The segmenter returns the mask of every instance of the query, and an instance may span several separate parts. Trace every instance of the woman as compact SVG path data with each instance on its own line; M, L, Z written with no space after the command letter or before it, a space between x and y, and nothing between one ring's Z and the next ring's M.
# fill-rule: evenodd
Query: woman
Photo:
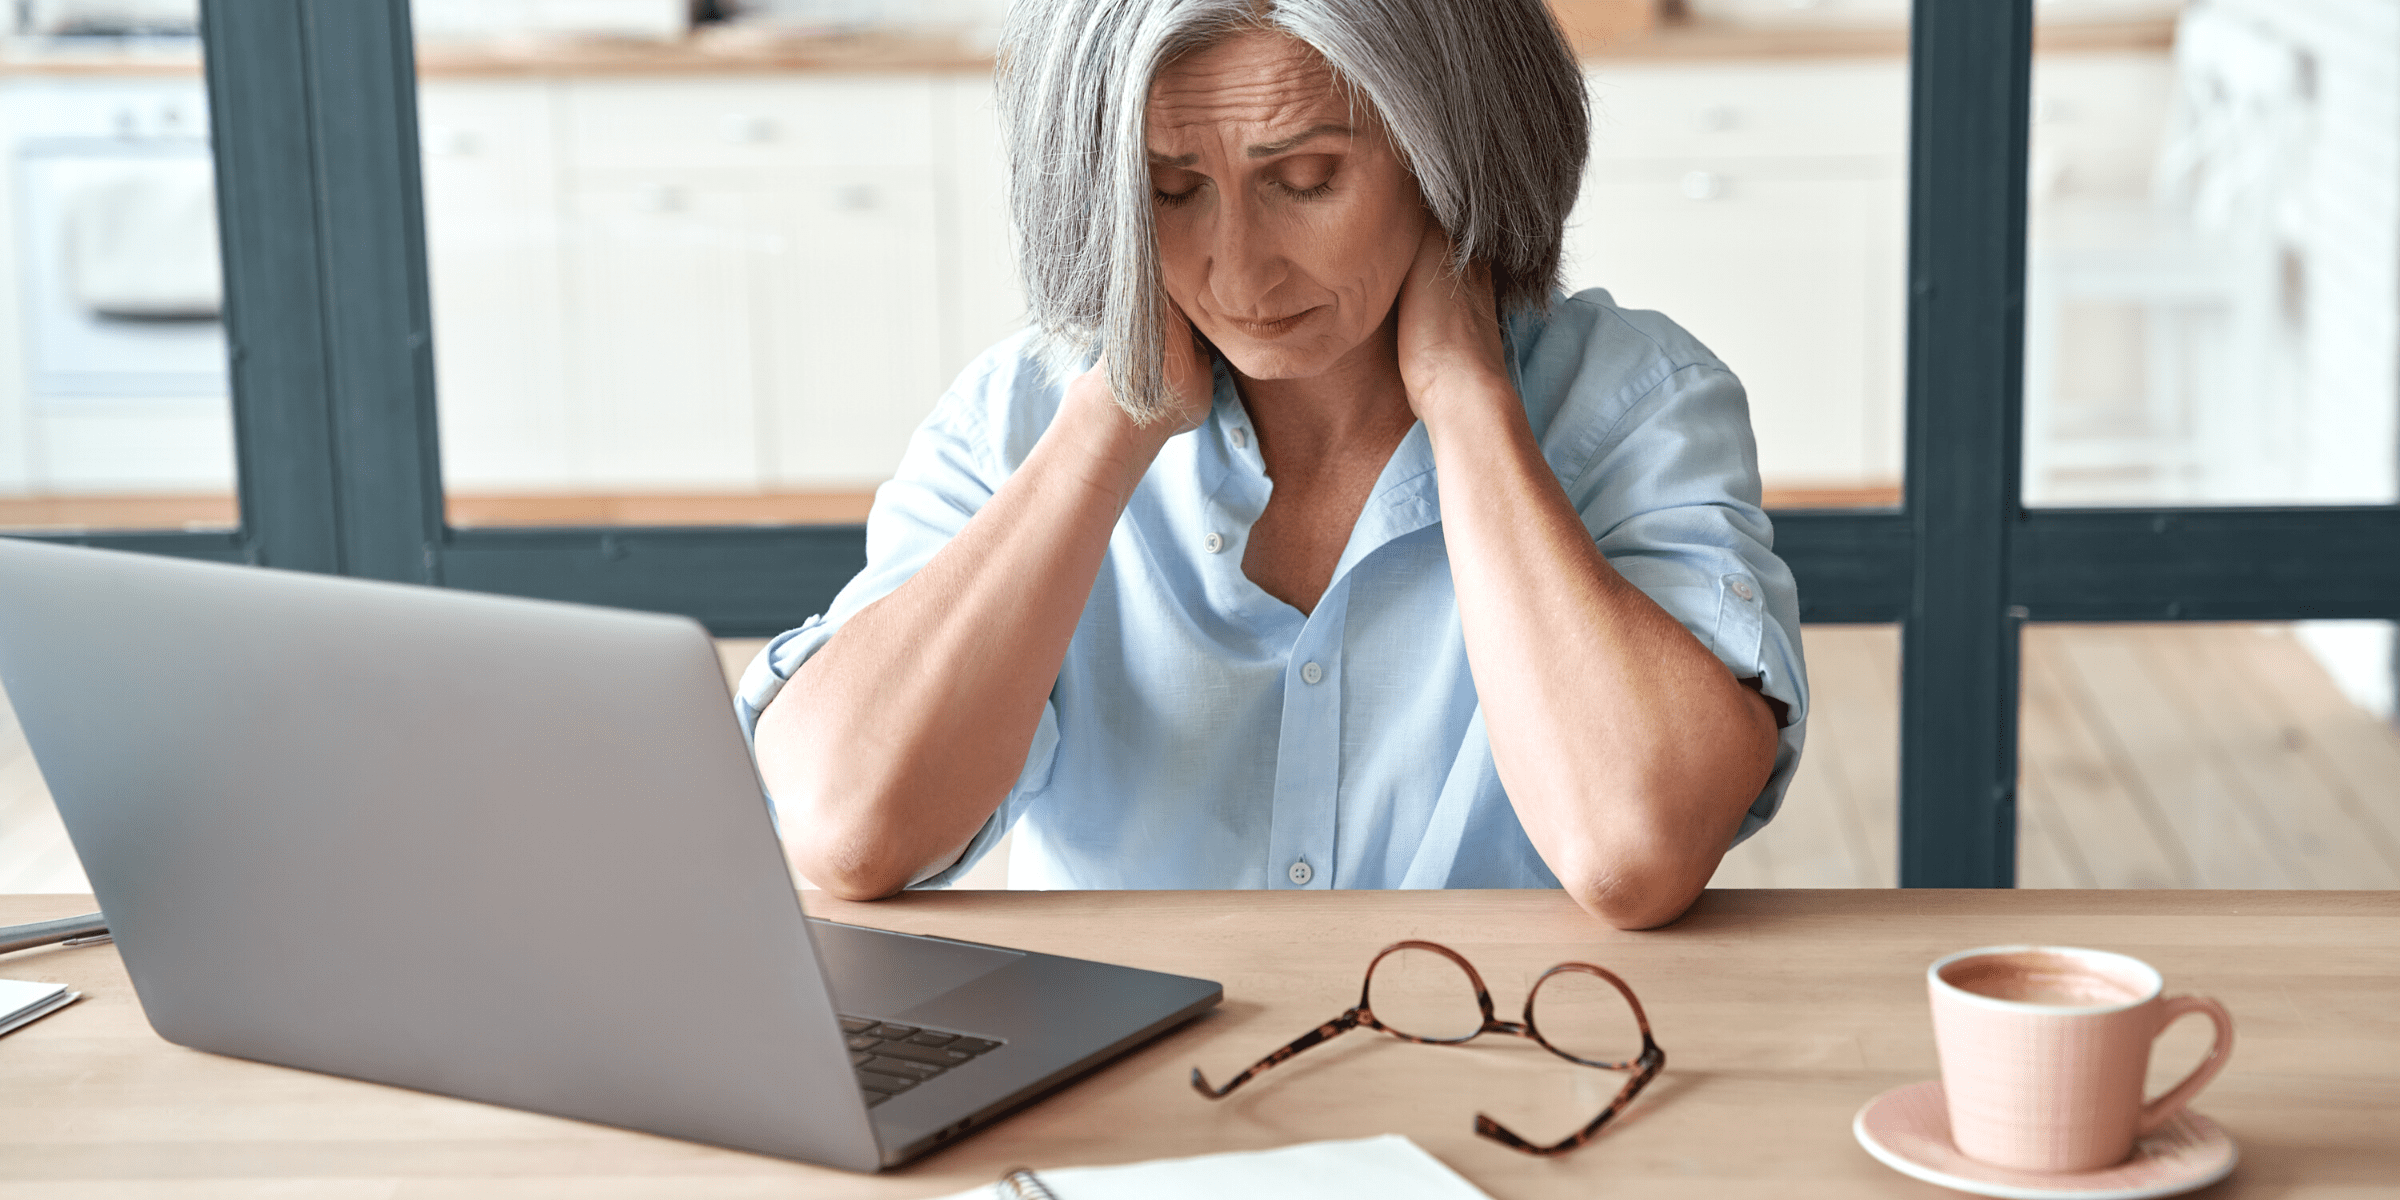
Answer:
M868 518L868 565L823 615L776 640L742 682L741 707L796 867L832 893L859 899L952 880L1015 827L1015 880L1048 887L1565 887L1589 913L1629 929L1672 921L1697 896L1727 848L1771 818L1800 751L1805 697L1792 578L1770 551L1742 389L1721 364L1664 318L1617 310L1603 292L1557 296L1561 235L1586 156L1587 116L1578 66L1539 0L1018 0L1002 43L1000 97L1033 330L987 351L939 402Z

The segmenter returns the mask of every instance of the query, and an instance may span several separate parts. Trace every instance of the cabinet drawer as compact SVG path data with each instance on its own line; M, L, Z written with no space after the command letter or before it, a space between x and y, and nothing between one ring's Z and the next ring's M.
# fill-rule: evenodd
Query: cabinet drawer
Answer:
M1588 181L1568 233L1570 287L1605 286L1623 307L1661 311L1705 343L1745 384L1761 473L1772 483L1788 486L1846 486L1898 477L1901 453L1900 390L1905 282L1905 177L1896 171L1883 178L1790 178L1759 172L1727 177L1716 194L1697 198L1672 178Z
M1907 149L1909 96L1905 61L1864 61L1643 65L1608 64L1591 71L1587 79L1593 106L1593 161L1749 157L1904 155Z
M929 167L934 165L932 76L876 75L727 80L698 77L580 81L564 87L565 153L569 169L612 168L750 169L789 167Z

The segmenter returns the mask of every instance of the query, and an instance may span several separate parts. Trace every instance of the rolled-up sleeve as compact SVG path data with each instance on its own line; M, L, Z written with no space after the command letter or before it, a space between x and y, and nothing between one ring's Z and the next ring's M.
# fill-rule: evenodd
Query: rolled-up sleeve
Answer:
M915 433L893 478L878 488L866 525L867 565L837 596L825 612L772 639L747 668L736 686L735 707L745 737L754 747L759 716L806 661L824 647L854 615L898 589L926 565L992 497L1010 468L991 420L1002 399L993 393L1018 381L994 375L993 366L1009 360L996 352L968 369ZM1006 799L953 862L937 865L909 884L913 887L946 887L988 853L1047 782L1059 737L1055 704L1046 702L1025 766Z
M1799 763L1809 710L1796 587L1790 570L1773 552L1773 527L1762 508L1755 447L1743 388L1732 373L1675 330L1666 360L1652 376L1620 384L1616 395L1586 398L1610 410L1598 444L1575 455L1581 464L1564 473L1570 495L1597 544L1615 569L1673 616L1740 679L1757 679L1760 692L1786 707L1772 774L1746 815L1735 839L1738 844L1772 819ZM1618 332L1648 339L1654 332L1628 328Z

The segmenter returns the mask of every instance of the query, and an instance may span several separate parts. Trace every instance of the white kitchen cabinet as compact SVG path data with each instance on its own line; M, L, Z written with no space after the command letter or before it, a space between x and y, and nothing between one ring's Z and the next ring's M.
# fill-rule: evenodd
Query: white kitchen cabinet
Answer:
M944 291L951 304L953 331L943 373L945 384L968 362L995 343L1024 328L1028 313L1018 275L1007 197L1007 170L990 77L962 72L945 80L938 110L944 146L941 159L950 175L943 259Z
M798 169L927 168L934 166L936 76L904 73L844 74L814 72L731 78L704 75L578 79L564 84L566 157L576 170L689 170L744 172Z
M1678 179L1603 180L1587 187L1576 233L1580 279L1609 288L1622 306L1662 311L1706 344L1740 377L1748 393L1762 476L1772 485L1850 487L1899 479L1902 288L1896 187L1882 180L1799 180L1727 170L1717 173L1715 194L1694 200Z
M1887 159L1905 153L1908 124L1907 66L1901 59L1780 59L1664 63L1601 62L1586 72L1593 119L1595 168L1610 162L1722 157L1749 159Z
M756 191L700 183L664 174L651 179L579 184L568 193L566 270L572 453L580 489L604 492L748 489L762 484L761 398L756 360L761 333L762 263L774 233L770 201Z
M910 437L949 381L937 224L936 188L923 172L855 172L786 186L773 198L774 244L766 258L761 313L770 323L761 336L767 388L768 482L776 487L865 489L889 477Z
M888 476L914 427L966 361L1023 325L989 76L941 74L426 83L427 178L447 463L459 489L610 491L864 488ZM1585 197L1569 236L1571 281L1609 287L1622 303L1664 310L1722 355L1749 385L1765 476L1782 485L1853 486L1898 478L1906 69L1883 61L1601 66L1593 74L1597 134ZM518 152L514 137L551 139Z
M1009 307L973 301L948 279L956 233L947 76L807 76L728 78L427 80L420 92L446 480L458 491L614 493L864 488L888 477L912 432L967 354L960 313Z
M570 446L577 417L568 386L565 289L556 107L552 85L540 80L439 80L419 89L419 117L440 430L445 484L460 491L570 491L579 479Z
M1595 106L1595 149L1567 238L1570 287L1606 287L1621 306L1660 310L1710 347L1745 383L1763 473L1769 487L1850 488L1898 483L1902 469L1903 330L1905 322L1906 66L1897 60L1598 66L1589 79Z
M860 488L890 472L910 430L966 361L1023 325L990 77L969 71L426 78L419 95L445 481L462 493ZM1882 59L1598 62L1590 70L1596 132L1585 192L1568 234L1570 285L1608 287L1622 304L1663 310L1722 356L1747 382L1765 476L1772 485L1841 487L1896 482L1900 471L1907 99L1905 62ZM223 403L44 407L30 403L22 378L0 382L0 490L220 488L226 478ZM2139 192L2155 150L2164 55L2047 55L2036 70L2035 205ZM23 363L21 296L0 294L0 351ZM14 79L0 91L11 106L76 90L60 82Z

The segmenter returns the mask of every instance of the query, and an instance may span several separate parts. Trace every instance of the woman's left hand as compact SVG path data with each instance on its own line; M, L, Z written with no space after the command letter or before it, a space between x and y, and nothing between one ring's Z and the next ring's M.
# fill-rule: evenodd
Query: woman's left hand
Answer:
M1448 270L1454 244L1440 225L1429 216L1413 263L1399 294L1397 335L1399 364L1409 403L1418 417L1433 428L1447 408L1462 404L1491 403L1494 396L1512 398L1504 358L1505 352L1488 265L1472 262L1461 276Z

